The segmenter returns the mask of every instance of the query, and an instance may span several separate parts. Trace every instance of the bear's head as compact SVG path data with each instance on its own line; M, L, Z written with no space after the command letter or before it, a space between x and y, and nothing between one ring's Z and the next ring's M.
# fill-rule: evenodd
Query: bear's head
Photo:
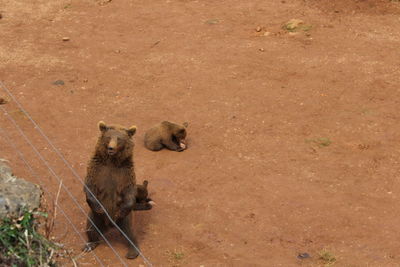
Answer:
M102 120L98 124L101 134L98 141L97 152L101 154L104 157L112 158L116 158L120 160L123 160L128 157L132 156L134 144L132 138L136 131L136 126L132 126L129 128L125 128L121 126L117 125L106 125Z

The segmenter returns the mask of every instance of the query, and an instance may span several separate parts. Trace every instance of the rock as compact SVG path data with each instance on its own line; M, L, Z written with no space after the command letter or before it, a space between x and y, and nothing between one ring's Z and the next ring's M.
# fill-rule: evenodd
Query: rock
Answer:
M8 103L7 102L4 98L0 97L0 105L4 104Z
M302 259L310 258L311 256L307 253L300 253L297 257L297 258Z
M259 25L256 29L256 32L261 32L262 29Z
M63 37L62 40L65 41L69 41L71 39L68 37Z
M34 210L40 207L41 194L42 194L41 190L39 186L19 178L15 177L12 173L12 169L7 165L5 160L0 160L0 218L6 216L11 216L13 217L20 216L21 208L24 207L28 208L30 210Z
M292 19L290 20L286 23L284 27L285 27L285 29L289 31L293 31L297 29L300 25L304 23L302 20L298 19Z
M63 85L66 83L62 80L57 80L52 83L55 85Z
M264 36L268 36L272 33L270 32L264 32L263 36L264 34Z
M4 18L3 17L1 13L0 14L0 19Z
M265 49L263 48L259 48L260 53L261 52L265 52Z

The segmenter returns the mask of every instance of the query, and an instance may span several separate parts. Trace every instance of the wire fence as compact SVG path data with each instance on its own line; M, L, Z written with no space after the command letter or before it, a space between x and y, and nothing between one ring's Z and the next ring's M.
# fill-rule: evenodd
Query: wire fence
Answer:
M126 234L122 230L112 218L100 201L96 197L92 191L87 187L83 180L76 171L55 146L49 138L21 104L7 87L0 80L0 87L18 107L29 120L33 124L34 128L49 145L51 148L69 169L72 173L76 180L78 180L86 190L100 206L111 223L122 235L128 242L131 245L136 249L147 266L153 266L151 262L144 256L140 250ZM33 144L29 138L25 133L20 126L12 116L10 116L6 109L0 105L0 107L6 117L13 125L26 142L28 143L37 156L44 164L47 168L52 176L56 178L64 190L75 204L88 219L99 233L114 253L124 266L128 266L127 265L120 255L110 243L108 239L104 236L85 211L67 187L62 183L62 179L58 176L48 162Z
M39 177L38 173L35 171L26 159L23 154L16 146L14 142L11 138L9 134L1 128L0 129L0 133L4 138L7 142L9 146L13 149L24 164L28 170L35 179L35 180L41 187L45 192L47 195L54 199L54 198L47 188L43 183ZM53 201L59 210L71 226L78 236L79 236L83 243L85 243L85 239L68 216L66 214L64 210L57 202ZM98 263L102 266L104 266L103 262L101 260L94 251L93 255Z

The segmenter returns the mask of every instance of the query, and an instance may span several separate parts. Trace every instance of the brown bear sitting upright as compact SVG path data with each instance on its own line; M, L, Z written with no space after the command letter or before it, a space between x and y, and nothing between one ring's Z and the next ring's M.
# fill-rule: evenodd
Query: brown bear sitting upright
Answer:
M138 244L131 228L131 218L130 213L136 205L136 196L137 192L133 158L133 152L134 144L132 138L136 131L136 127L133 126L128 129L117 125L107 125L101 121L99 127L101 133L97 143L95 151L89 163L85 180L85 186L84 190L87 202L91 209L89 216L99 230L103 233L113 225L105 213L103 208L99 205L98 200L103 206L109 215L117 224L135 246L128 242L129 248L126 258L135 258L139 255L138 248ZM87 230L88 242L83 250L88 251L93 250L98 244L100 240L100 235L90 221L87 219Z
M144 180L143 185L137 184L136 185L137 191L135 208L134 206L133 210L149 210L152 208L152 204L154 204L154 203L151 198L148 197L149 193L148 192L147 186L148 188L148 181L146 180Z
M187 133L186 129L188 125L186 122L181 125L167 121L164 121L154 126L148 130L145 134L144 143L145 141L145 147L153 151L158 151L165 147L171 150L180 152L186 149L186 142L185 140Z

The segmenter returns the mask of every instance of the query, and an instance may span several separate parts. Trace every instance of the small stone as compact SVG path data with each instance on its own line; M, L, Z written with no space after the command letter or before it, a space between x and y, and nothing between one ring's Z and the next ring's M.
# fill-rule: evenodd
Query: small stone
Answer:
M88 82L88 79L83 79L83 82L86 83Z
M69 41L71 39L68 37L63 37L62 40L65 41Z
M3 17L1 13L0 14L0 19L4 18Z
M63 85L66 83L62 80L57 80L53 82L53 85Z
M260 32L262 29L259 25L256 29L256 32Z
M259 48L260 53L261 52L265 52L265 49L263 48Z
M297 258L302 259L310 258L311 256L307 253L300 253L297 257Z
M268 36L272 33L270 32L264 32L263 36L264 34L264 36Z
M4 98L0 97L0 105L6 104L7 102Z

